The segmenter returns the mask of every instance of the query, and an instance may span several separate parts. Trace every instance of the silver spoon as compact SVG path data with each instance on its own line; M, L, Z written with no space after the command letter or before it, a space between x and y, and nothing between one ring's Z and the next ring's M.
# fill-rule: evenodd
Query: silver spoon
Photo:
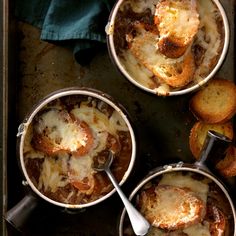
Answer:
M96 171L105 171L115 188L123 202L125 207L135 234L141 236L146 235L150 227L149 223L141 214L130 202L124 194L121 189L115 178L111 172L110 167L113 161L114 157L114 153L110 150L108 157L104 160L98 160L98 163L94 164L93 167Z

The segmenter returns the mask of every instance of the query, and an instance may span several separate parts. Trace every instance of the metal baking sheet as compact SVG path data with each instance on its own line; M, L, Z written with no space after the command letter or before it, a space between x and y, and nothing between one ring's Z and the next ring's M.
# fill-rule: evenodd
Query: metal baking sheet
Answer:
M74 86L84 86L98 89L111 95L125 107L131 116L138 144L137 161L129 180L121 187L127 196L142 178L153 168L172 162L181 161L192 163L194 159L189 150L188 141L190 130L195 120L188 108L188 102L192 94L176 97L158 97L140 90L125 79L116 69L110 60L106 46L101 47L89 66L80 66L74 59L71 51L39 40L40 34L39 30L29 25L15 20L12 14L13 1L3 0L3 24L4 28L3 43L3 58L2 109L3 113L2 120L2 156L1 169L2 173L1 192L1 205L3 214L17 203L24 195L26 190L22 184L23 177L18 167L15 148L17 128L34 104L51 92L62 88ZM69 213L63 209L52 206L45 202L41 202L40 206L35 210L24 228L24 233L20 234L4 222L0 222L2 235L13 235L48 236L61 235L70 236L74 235L83 236L118 236L118 224L123 205L116 193L111 198L98 205L79 212ZM231 33L229 50L226 58L217 76L232 80L235 78L234 61L235 48L234 43L234 22L235 0L221 0L229 20ZM235 178L225 179L227 186L231 189L236 187Z

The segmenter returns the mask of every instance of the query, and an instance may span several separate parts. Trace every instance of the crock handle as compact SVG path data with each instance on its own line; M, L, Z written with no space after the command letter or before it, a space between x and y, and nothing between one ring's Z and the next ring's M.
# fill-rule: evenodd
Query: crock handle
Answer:
M217 163L225 157L226 151L232 141L230 139L223 135L215 131L211 130L209 130L206 137L204 144L197 162L195 162L196 165L201 166L208 166L206 167L212 166L212 167L216 166Z
M25 224L29 218L31 214L38 204L38 199L34 196L31 194L27 194L25 197L6 213L4 219L8 222L15 228L21 232Z

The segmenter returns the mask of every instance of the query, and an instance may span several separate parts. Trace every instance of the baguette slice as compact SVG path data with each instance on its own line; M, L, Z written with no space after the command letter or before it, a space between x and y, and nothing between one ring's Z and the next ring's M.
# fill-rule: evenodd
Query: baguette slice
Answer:
M171 58L177 58L183 55L187 49L190 44L192 43L193 39L198 31L198 28L200 23L197 8L196 0L177 0L173 1L169 0L160 0L156 6L154 21L159 31L160 35L160 39L158 43L158 47L161 53Z
M224 123L231 119L235 115L236 111L236 87L234 83L230 81L223 79L213 79L201 90L194 95L190 101L190 109L196 118L207 123Z
M204 143L206 137L209 130L213 130L224 135L230 139L232 140L234 135L233 128L233 126L231 122L229 122L222 124L209 124L202 122L196 122L192 128L190 134L189 141L190 149L193 155L196 159L198 159Z
M76 119L65 111L54 109L49 109L40 115L35 119L32 143L35 149L43 152L49 155L55 155L61 152L66 152L74 154L80 156L84 155L89 152L94 142L92 131L86 122Z
M210 234L211 236L215 236L226 235L221 233L223 233L226 231L227 223L228 225L227 219L224 213L216 206L212 204L209 204L207 207L207 220L210 224L209 223Z
M141 207L141 211L148 221L155 227L167 230L175 230L182 229L197 223L201 221L203 216L205 212L205 205L201 199L196 196L193 192L186 188L181 188L168 185L161 185L154 188L150 188L142 192L139 199L139 206Z
M135 57L139 63L143 65L148 69L161 81L172 87L182 87L189 83L193 78L195 71L195 67L193 55L191 51L192 50L188 50L185 55L180 58L174 59L168 58L159 52L156 47L157 43L158 36L151 31L146 30L140 23L140 25L136 25L136 29L137 33L135 37L129 37L129 47L130 51Z
M232 146L230 146L227 150L225 158L219 162L216 166L216 168L222 176L229 177L236 176L236 147Z

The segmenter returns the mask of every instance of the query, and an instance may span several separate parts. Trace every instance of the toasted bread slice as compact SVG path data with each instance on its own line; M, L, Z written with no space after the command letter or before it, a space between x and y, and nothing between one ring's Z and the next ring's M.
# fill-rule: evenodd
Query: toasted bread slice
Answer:
M32 143L34 148L45 153L49 155L53 155L59 152L66 152L74 154L80 156L84 155L89 151L93 144L93 135L91 130L86 122L73 118L70 114L65 111L61 111L56 109L49 109L41 114L35 119L33 136Z
M189 50L182 58L174 59L168 58L159 52L156 47L157 41L157 35L139 26L137 31L137 35L129 41L129 48L131 52L136 58L139 63L143 65L147 68L161 81L172 87L182 87L189 83L192 79L195 71L195 67L194 60L191 50Z
M217 171L218 170L221 175L228 177L236 176L236 147L232 146L230 146L227 150L225 158L219 162L216 166Z
M142 213L151 224L155 227L168 230L175 230L182 229L199 222L202 220L205 210L205 206L202 200L196 196L193 192L186 188L181 188L168 185L161 185L154 188L150 188L142 192L139 199L139 204Z
M217 207L215 205L209 204L207 207L207 220L210 224L209 225L210 234L211 236L215 236L226 235L223 233L225 233L227 225L228 224L227 219L224 213Z
M224 123L231 119L235 115L236 111L236 87L234 83L230 81L223 79L213 79L203 88L194 95L190 101L190 109L196 118L207 123Z
M200 23L197 8L196 0L177 0L173 1L169 0L160 0L156 6L154 21L159 31L160 36L160 40L158 43L158 47L161 53L171 58L176 58L182 56L185 52L187 48L192 42L194 37L198 31L198 28Z
M209 130L213 130L224 135L230 139L232 140L234 135L233 128L233 126L231 122L229 122L222 124L210 124L202 122L196 122L192 128L190 134L189 141L190 149L193 155L196 159L198 159L208 132Z

